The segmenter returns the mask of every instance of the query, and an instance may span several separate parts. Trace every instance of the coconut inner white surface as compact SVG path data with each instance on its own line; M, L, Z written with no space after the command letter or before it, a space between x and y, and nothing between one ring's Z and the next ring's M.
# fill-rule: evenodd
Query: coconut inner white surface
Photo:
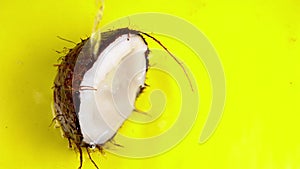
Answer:
M140 36L133 34L125 34L119 37L102 52L94 64L85 74L81 83L80 100L80 109L78 115L81 129L83 136L83 141L92 145L95 144L103 144L113 137L124 122L133 111L135 100L141 86L144 86L146 71L146 64L145 51L147 50L147 46L144 41Z

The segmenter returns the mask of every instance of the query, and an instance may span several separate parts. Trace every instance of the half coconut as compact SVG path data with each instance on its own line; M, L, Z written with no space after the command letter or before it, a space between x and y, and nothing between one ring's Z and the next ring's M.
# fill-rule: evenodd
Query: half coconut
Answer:
M82 163L82 158L81 147L95 147L102 149L103 145L112 139L124 122L135 108L134 105L136 99L145 86L145 79L148 66L148 58L149 50L146 42L138 31L124 28L101 33L101 41L99 51L95 54L93 53L90 39L83 40L72 49L62 60L58 67L58 72L55 79L54 86L54 108L55 118L62 128L63 134L69 141L70 145L75 144L79 150L81 159L80 168Z

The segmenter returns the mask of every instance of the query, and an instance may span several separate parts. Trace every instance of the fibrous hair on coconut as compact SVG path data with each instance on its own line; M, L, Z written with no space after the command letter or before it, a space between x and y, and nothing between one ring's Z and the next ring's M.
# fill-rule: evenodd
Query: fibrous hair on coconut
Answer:
M165 49L169 54L181 67L188 79L193 91L190 79L186 71L183 66L177 59L162 43L152 36L143 32L126 28L122 28L101 33L101 43L98 51L95 55L89 50L82 50L91 44L89 38L81 41L63 57L58 65L58 71L54 83L54 118L60 126L64 137L68 139L70 148L74 144L80 155L80 163L79 168L82 168L82 148L86 149L89 158L96 168L98 167L91 157L89 148L96 148L103 153L103 146L112 140L118 130L134 109L135 111L134 102L146 86L145 79L149 64L148 58L149 52L148 45L142 34L152 39ZM125 97L129 97L128 103L124 101Z

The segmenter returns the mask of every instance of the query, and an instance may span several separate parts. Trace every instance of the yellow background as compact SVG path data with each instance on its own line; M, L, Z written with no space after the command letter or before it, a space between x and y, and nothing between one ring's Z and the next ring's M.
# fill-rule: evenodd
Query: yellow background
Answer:
M210 40L218 52L225 71L227 91L225 110L220 124L213 136L205 144L197 144L205 118L206 109L201 109L199 116L193 128L187 137L172 150L159 156L145 159L137 159L123 158L107 153L104 157L96 153L92 155L102 169L176 168L237 169L269 168L300 169L300 159L299 115L300 85L300 38L300 0L258 0L248 1L228 0L224 1L208 0L167 1L163 0L141 1L128 1L106 0L102 25L118 18L141 12L162 12L172 14L183 18L197 26ZM53 66L59 56L53 51L74 46L55 37L62 36L77 42L91 33L96 9L94 0L34 0L22 1L0 0L0 70L1 74L0 89L0 168L6 169L27 168L78 168L78 155L68 148L66 139L61 138L59 130L49 126L52 118L51 108L52 94L51 89L56 70ZM94 168L86 159L83 168ZM209 107L209 101L204 101L204 107Z

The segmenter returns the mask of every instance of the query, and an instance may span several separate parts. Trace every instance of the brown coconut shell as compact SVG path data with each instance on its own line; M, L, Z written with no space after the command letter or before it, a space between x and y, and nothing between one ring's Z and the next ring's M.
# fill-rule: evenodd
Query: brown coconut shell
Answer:
M91 51L92 51L89 38L81 41L62 58L61 62L58 66L57 74L54 83L54 112L55 116L54 118L59 124L63 132L63 136L67 138L69 141L70 148L74 143L81 153L81 147L90 147L87 143L83 142L83 136L81 132L78 116L80 102L79 93L81 89L80 85L84 75L93 65L102 51L109 45L122 35L127 34L130 39L130 34L135 34L140 36L144 39L139 31L133 30L126 28L119 29L101 33L101 39L100 48L98 54L94 56ZM148 59L149 49L145 53L146 65L147 70L148 68ZM100 149L102 150L102 145L95 145ZM147 45L146 41L144 40L145 44ZM141 92L143 88L141 88Z
M95 166L97 168L98 168L95 162L91 158L89 152L89 148L93 146L88 144L83 141L83 135L82 135L78 117L78 114L80 106L80 99L79 94L82 89L80 85L85 74L93 65L102 51L119 37L124 34L128 34L129 39L131 34L139 35L144 41L147 46L147 44L145 40L142 35L144 35L152 39L160 45L180 66L184 72L190 84L192 92L193 91L193 87L190 79L184 67L168 49L159 41L155 38L148 34L140 31L132 30L125 28L120 28L122 29L113 30L101 33L101 40L100 47L97 54L93 55L91 42L89 38L83 40L79 43L72 49L61 59L61 63L58 66L57 74L54 83L54 113L55 115L54 120L56 120L60 126L63 132L63 136L69 140L69 146L75 145L75 148L77 148L80 154L80 164L79 169L82 165L82 147L86 148L89 158ZM149 52L148 48L145 52L146 66L146 71L148 70L149 64L148 56ZM95 145L102 153L103 145ZM137 98L142 91L145 87L141 87L138 93Z

